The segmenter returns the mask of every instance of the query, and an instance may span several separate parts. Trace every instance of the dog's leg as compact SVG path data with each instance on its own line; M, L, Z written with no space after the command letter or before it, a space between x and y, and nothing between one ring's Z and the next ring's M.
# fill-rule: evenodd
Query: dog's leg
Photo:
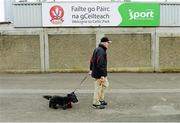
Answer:
M52 106L54 109L58 109L58 108L54 102L52 105Z
M72 105L70 101L67 105L67 108L72 108Z
M66 110L67 109L67 105L65 99L63 99L63 103L62 106L63 110Z
M63 110L66 110L67 108L66 104L62 106Z
M51 100L49 102L49 108L54 108L56 106L54 102ZM54 105L55 105L55 106L54 107Z
M52 108L52 105L50 101L49 102L49 108Z

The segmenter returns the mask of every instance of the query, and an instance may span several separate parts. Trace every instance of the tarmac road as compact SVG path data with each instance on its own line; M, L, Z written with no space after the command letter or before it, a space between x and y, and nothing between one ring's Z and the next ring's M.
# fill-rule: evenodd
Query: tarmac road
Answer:
M48 101L41 97L46 94L55 95L64 95L74 90L79 84L82 79L85 75L85 73L73 73L69 74L55 73L51 73L49 74L0 74L0 122L102 122L149 122L180 122L180 73L170 73L172 74L162 73L110 73L109 76L110 86L107 91L106 98L108 105L106 109L100 110L94 109L92 108L93 86L93 79L89 77L77 91L76 91L79 101L77 104L73 104L73 108L65 110L61 109L56 110L48 108Z

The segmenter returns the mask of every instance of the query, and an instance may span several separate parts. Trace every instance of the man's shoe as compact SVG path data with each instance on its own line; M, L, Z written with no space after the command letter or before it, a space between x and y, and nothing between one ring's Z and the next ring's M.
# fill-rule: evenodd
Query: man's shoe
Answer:
M101 105L105 105L103 106L107 105L107 102L103 101L100 101Z
M93 107L97 109L105 109L105 106L103 105L97 105L93 104Z

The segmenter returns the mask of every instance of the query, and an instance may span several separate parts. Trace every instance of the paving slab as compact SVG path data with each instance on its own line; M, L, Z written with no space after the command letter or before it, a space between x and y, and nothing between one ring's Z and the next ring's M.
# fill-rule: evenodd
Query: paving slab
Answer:
M180 122L180 74L178 73L169 74L155 73L110 73L109 78L111 85L107 91L106 98L108 105L105 109L101 110L97 110L92 108L93 86L93 79L89 77L77 91L76 91L79 101L77 104L73 104L73 108L65 110L61 109L54 110L48 107L48 101L41 97L46 94L55 95L61 95L63 96L73 90L73 88L77 86L85 75L84 73L74 73L68 74L52 73L50 74L0 74L0 122Z

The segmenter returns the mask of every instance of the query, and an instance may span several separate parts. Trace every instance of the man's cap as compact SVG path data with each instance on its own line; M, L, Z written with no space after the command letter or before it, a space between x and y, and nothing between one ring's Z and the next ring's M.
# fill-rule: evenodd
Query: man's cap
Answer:
M107 37L103 37L102 39L101 37L101 42L106 42L111 43L113 41L110 41Z

